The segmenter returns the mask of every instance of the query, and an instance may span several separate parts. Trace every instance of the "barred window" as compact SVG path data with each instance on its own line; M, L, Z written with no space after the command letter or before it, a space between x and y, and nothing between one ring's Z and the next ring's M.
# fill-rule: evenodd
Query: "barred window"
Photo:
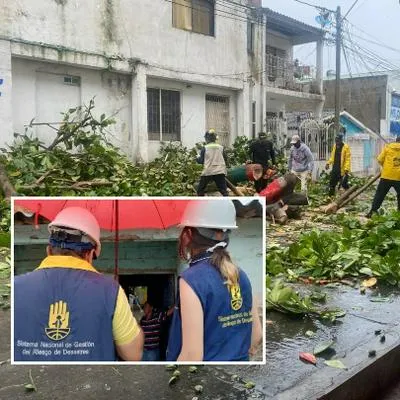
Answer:
M147 107L148 129L148 136L149 140L166 141L180 141L181 131L180 91L175 91L151 88L147 88Z

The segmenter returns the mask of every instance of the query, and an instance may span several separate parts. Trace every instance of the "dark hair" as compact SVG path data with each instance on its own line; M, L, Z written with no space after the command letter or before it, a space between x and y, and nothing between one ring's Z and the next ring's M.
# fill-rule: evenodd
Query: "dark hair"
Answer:
M78 258L84 259L87 257L91 250L86 250L79 252L74 251L69 249L65 249L58 247L56 247L49 245L49 251L51 255L68 256L72 256Z
M207 238L201 235L196 228L186 227L182 231L179 240L179 255L183 260L188 261L188 252L191 256L195 252L199 253L203 252L221 242L220 241ZM229 287L237 284L239 277L239 271L237 266L232 261L229 253L226 248L218 247L211 253L210 263L217 268L225 280L225 282ZM216 230L218 232L222 230ZM225 242L229 242L227 239Z

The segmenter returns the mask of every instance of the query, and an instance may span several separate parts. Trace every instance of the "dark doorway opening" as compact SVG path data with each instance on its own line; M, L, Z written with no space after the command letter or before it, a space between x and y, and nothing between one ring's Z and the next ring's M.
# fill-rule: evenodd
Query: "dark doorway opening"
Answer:
M124 290L131 303L133 298L135 299L132 309L133 314L139 323L143 316L143 306L146 301L150 303L154 309L161 311L167 311L175 302L175 285L176 275L172 273L164 273L160 274L145 274L119 275L119 283ZM160 349L161 361L164 361L168 342L169 332L172 316L171 316L162 324L160 336Z

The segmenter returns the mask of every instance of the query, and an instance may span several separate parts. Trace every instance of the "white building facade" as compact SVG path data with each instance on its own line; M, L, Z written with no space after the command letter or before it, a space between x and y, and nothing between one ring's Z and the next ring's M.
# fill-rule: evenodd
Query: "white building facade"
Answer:
M70 108L86 104L95 96L95 115L115 116L117 123L109 128L111 140L134 161L147 161L155 157L162 141L179 141L190 147L202 140L206 129L215 128L223 144L230 145L239 134L248 136L263 128L265 109L262 99L264 74L254 72L265 70L265 16L257 6L261 2L246 0L237 1L183 0L103 0L98 2L77 0L22 0L4 4L0 20L0 102L1 145L12 142L14 132L22 133L33 118L35 123L56 123L62 120L61 113ZM55 132L45 125L35 125L32 132L48 143L52 141Z
M320 29L306 24L266 8L263 12L266 16L266 45L265 49L266 67L265 86L266 122L266 130L271 132L275 138L277 146L284 146L288 138L293 134L297 134L299 132L290 132L287 115L291 113L303 113L314 116L318 119L321 118L325 99L323 88L323 52L324 32ZM306 44L314 44L315 65L301 65L298 60L294 59L294 47Z

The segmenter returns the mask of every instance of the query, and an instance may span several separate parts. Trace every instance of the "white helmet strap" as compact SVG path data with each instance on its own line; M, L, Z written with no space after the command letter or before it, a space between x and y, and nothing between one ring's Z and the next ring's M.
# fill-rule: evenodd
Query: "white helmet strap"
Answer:
M226 248L228 244L227 242L220 242L218 243L212 247L209 248L205 251L212 253L214 252L214 250L221 247L222 248Z

